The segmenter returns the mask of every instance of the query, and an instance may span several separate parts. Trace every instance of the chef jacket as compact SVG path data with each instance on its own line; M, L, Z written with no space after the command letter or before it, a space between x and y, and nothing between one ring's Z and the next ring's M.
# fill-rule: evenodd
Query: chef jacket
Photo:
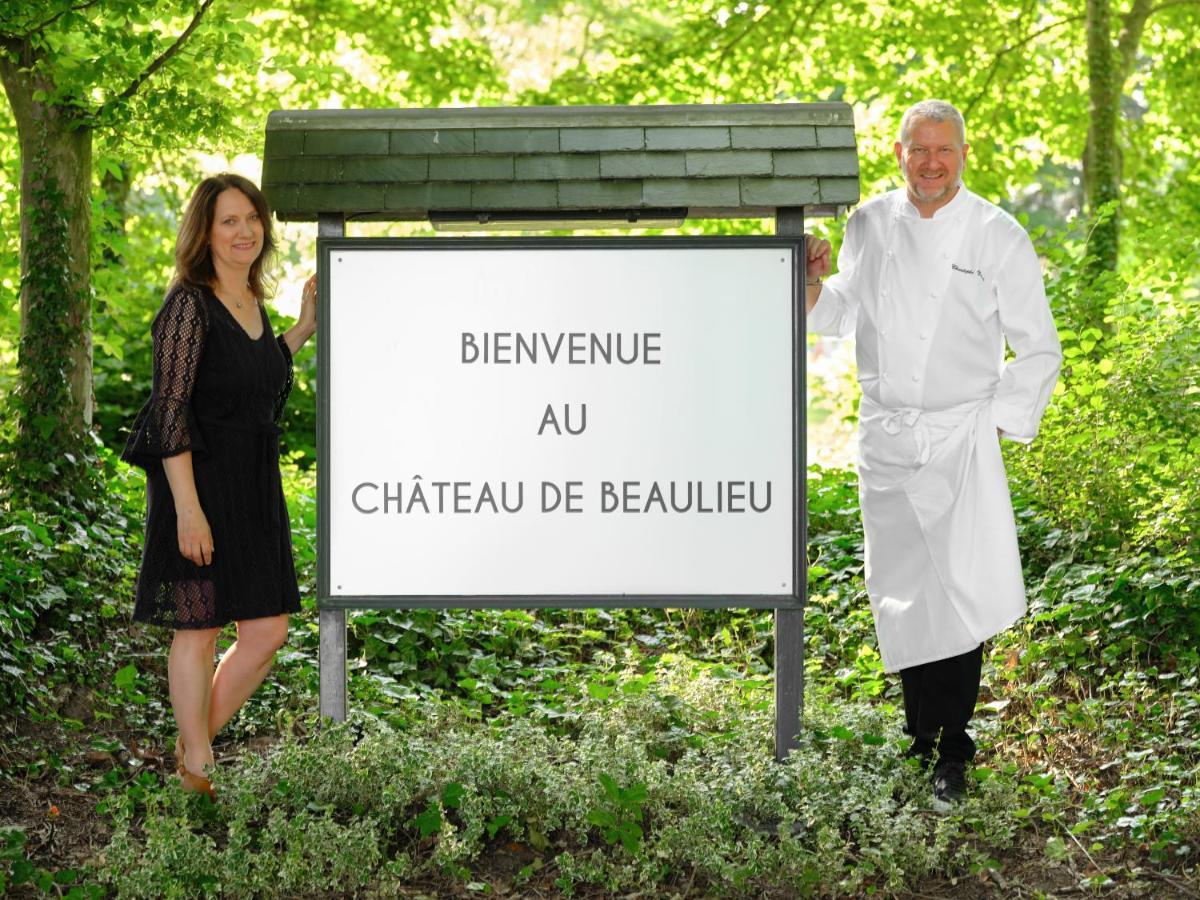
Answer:
M866 203L850 217L838 261L838 273L828 279L807 319L808 330L833 335L855 334L858 374L862 389L859 437L860 497L866 541L866 583L886 672L965 653L1018 620L1026 607L1014 522L997 432L1022 443L1033 440L1057 379L1062 353L1045 295L1039 262L1028 235L1010 215L960 186L951 201L924 219L901 188ZM1005 340L1015 357L1004 362Z

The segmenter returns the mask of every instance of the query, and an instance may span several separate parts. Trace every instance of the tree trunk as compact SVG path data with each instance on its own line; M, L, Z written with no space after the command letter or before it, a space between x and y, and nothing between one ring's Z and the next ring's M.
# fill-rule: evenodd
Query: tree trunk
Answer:
M1084 157L1085 208L1092 221L1088 246L1089 258L1088 271L1093 277L1117 269L1119 226L1119 207L1101 219L1100 214L1106 204L1120 202L1121 158L1117 138L1118 108L1121 87L1124 81L1112 36L1110 0L1087 0L1087 45L1089 105L1089 125Z
M67 103L50 104L34 97L38 90L52 96L54 85L0 54L0 72L16 121L21 156L20 217L22 287L20 295L21 340L19 354L22 431L36 430L43 435L42 452L51 454L70 434L79 435L92 421L92 347L90 317L90 261L92 128L74 118ZM63 441L52 438L51 432L62 432Z

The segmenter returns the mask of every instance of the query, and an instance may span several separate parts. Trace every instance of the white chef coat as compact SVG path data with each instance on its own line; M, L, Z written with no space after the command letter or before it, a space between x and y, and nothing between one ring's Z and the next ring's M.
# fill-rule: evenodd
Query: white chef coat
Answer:
M1026 607L1014 521L997 432L1020 442L1032 441L1057 379L1062 353L1045 294L1038 258L1026 233L1010 215L960 186L952 201L924 220L901 188L866 203L851 216L838 260L838 273L828 279L807 319L808 330L833 336L855 332L858 374L862 389L859 453L860 497L866 541L866 581L885 670L889 672L964 653L1017 621ZM1004 339L1016 357L1004 363Z

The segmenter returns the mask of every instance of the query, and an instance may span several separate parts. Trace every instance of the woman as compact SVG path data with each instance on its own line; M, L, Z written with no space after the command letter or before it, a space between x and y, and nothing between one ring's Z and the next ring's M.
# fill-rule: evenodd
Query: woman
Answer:
M122 459L147 470L147 513L144 553L136 591L135 620L174 628L168 666L170 697L179 732L175 756L184 789L215 796L205 772L213 763L211 740L258 687L287 636L288 614L300 609L287 514L278 466L278 423L292 382L292 357L316 329L316 277L307 280L297 324L275 340L264 307L265 267L276 251L267 204L258 188L240 175L224 174L204 179L191 198L176 238L176 274L152 326L154 366L152 396L136 419ZM223 625L236 621L237 638L214 669L215 642Z

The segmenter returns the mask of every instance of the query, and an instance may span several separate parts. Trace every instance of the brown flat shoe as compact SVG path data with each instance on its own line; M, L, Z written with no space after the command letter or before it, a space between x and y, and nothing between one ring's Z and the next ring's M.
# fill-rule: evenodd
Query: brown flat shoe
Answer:
M216 793L209 779L195 774L185 769L181 772L180 779L181 787L187 792L202 794L206 795L211 802L216 802Z

